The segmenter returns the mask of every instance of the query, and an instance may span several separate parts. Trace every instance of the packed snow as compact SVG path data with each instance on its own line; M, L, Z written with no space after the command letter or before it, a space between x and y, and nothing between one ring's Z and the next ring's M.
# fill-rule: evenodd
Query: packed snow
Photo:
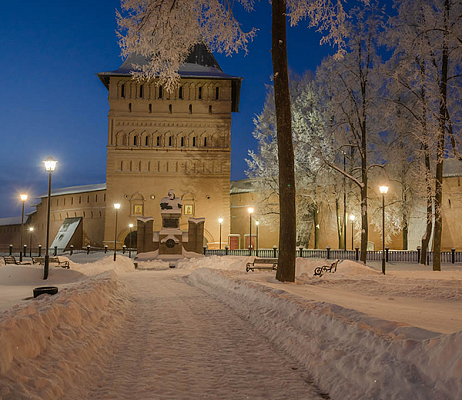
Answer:
M373 268L351 261L339 262L337 272L313 277L314 267L331 264L332 260L297 259L296 283L281 283L276 280L274 271L245 272L246 265L254 257L197 257L174 260L148 260L141 255L135 260L119 255L115 263L111 254L76 254L69 258L71 269L52 267L47 281L43 281L43 267L32 265L0 265L0 399L100 399L153 398L157 399L218 398L252 398L347 399L462 399L462 318L458 316L462 299L462 267L435 273L403 268L383 275ZM57 286L60 293L32 298L32 288L45 285Z

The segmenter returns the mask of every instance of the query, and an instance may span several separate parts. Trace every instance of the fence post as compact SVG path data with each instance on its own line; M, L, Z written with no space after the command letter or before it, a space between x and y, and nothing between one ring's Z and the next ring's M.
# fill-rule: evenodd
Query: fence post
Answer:
M359 261L359 248L357 245L355 248L355 260L358 261Z
M452 264L456 263L455 262L455 248L453 248L451 249L452 255Z
M276 256L277 250L277 246L275 245L273 245L273 258L277 258L277 254Z
M91 249L90 245L87 245L86 247L87 251L87 256L90 252L90 247Z
M9 246L9 254L11 257L12 254L13 246L11 243Z
M207 246L205 244L203 247L203 253L205 257L206 255Z
M229 247L227 244L225 247L225 254L227 257L228 253Z
M104 253L106 254L108 249L108 245L105 245L104 248Z
M386 261L388 264L389 260L389 247L385 247L386 257Z
M422 246L417 246L417 262L420 263L421 247Z
M27 246L25 243L23 246L23 252L25 258L27 255Z
M429 265L430 254L427 250L427 265Z
M125 254L126 249L126 245L123 245L122 248L122 253Z
M330 246L328 246L326 247L327 253L327 259L330 259L330 248L331 250Z
M73 255L74 245L70 245L70 256L72 256Z
M41 257L42 247L42 245L38 245L38 257Z
M303 247L301 247L303 246L299 247L299 257L302 258L303 256Z
M57 246L54 246L54 256L57 256Z

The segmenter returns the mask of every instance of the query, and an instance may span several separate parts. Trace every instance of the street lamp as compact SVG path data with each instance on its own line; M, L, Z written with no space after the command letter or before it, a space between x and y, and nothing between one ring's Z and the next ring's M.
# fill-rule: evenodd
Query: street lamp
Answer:
M129 252L129 258L131 258L132 239L131 235L131 231L134 225L131 222L129 225L129 247L130 245Z
M22 202L22 217L21 221L20 240L20 247L19 251L20 259L19 261L22 262L22 258L23 254L22 255L23 247L23 240L24 220L24 213L25 201L26 201L28 197L27 194L22 194L21 193L20 198ZM26 256L26 254L23 255Z
M351 214L350 216L351 224L352 246L352 250L354 250L354 233L353 235L354 228L353 224L355 219L355 215Z
M382 217L382 273L385 274L385 195L388 191L389 188L386 186L380 186L379 188L380 192L382 195L382 210L383 208Z
M257 258L258 256L258 251L259 245L258 247L259 233L259 221L257 221L255 222L256 228L256 244Z
M250 219L249 218L250 223L250 227L249 232L250 233L249 238L249 255L251 255L252 243L251 244L252 232L252 215L254 211L254 209L253 207L249 207L248 210L249 215Z
M222 238L222 230L223 218L219 218L218 220L220 228L219 241L219 248L221 251L222 242L221 244Z
M114 204L115 214L115 231L114 248L114 261L116 261L116 252L117 234L117 221L118 211L120 208L120 203L116 203Z
M32 237L34 228L33 227L29 227L30 237L30 243L29 247L30 253L30 257L32 257Z
M49 174L48 185L47 208L47 218L46 241L46 245L44 265L44 280L46 280L48 276L49 266L49 241L50 219L51 195L51 177L56 167L57 161L53 157L49 156L43 161L46 170Z

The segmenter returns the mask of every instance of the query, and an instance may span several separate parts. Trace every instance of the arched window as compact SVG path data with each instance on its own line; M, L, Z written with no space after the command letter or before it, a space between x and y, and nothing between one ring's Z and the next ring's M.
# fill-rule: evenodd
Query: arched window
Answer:
M169 136L169 140L168 143L169 141L169 146L172 146L172 138L173 137Z
M73 197L71 197L71 205L73 205L73 201L74 203L73 198Z
M129 110L129 112L132 112L132 104L130 103L128 104Z
M133 145L136 146L137 146L137 136L134 136L133 141Z
M213 106L209 105L209 114L212 114L212 107Z
M169 113L172 114L172 104L169 104Z
M181 147L184 147L184 137L181 137Z
M152 113L152 105L150 102L149 107L149 113Z
M157 136L156 143L156 144L159 148L160 144L160 136Z
M139 97L142 98L143 98L143 93L144 95L143 91L144 87L143 89L143 85L140 85L139 92Z
M192 114L192 104L190 104L189 107L189 114Z
M95 202L98 202L98 196L96 193L95 198Z
M161 99L163 98L163 87L161 86L159 86L159 93L158 91L159 95L158 98Z
M180 86L179 89L179 99L183 99L183 87Z
M192 144L194 148L196 145L196 137L193 137L193 139Z
M198 99L201 100L202 98L202 87L199 87L198 90Z
M87 203L91 202L90 201L90 197L88 194L87 199Z
M149 146L149 138L147 135L145 138L145 146Z
M204 147L208 146L207 145L207 137L204 137Z
M121 86L121 98L125 98L125 86L123 83Z
M219 87L216 87L215 94L215 99L218 100L219 100Z

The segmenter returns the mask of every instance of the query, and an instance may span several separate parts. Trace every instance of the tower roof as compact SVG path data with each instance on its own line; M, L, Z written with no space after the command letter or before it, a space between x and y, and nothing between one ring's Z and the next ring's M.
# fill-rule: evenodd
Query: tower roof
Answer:
M232 81L232 111L238 111L239 106L240 88L242 78L230 75L224 73L213 55L204 44L196 44L184 63L180 67L178 72L181 78L202 79L200 78L224 79ZM109 88L109 79L116 76L125 77L131 76L132 72L136 70L134 65L144 65L148 63L148 59L142 55L136 54L130 54L127 58L117 70L102 72L96 74L108 90Z

